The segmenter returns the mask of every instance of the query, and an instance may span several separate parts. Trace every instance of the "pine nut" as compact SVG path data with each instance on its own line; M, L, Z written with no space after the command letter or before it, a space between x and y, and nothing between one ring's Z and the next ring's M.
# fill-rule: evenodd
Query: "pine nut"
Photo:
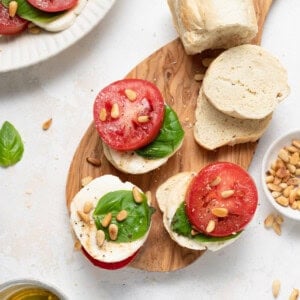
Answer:
M289 169L290 173L294 174L296 170L296 166L290 163L290 164L287 165L288 171Z
M89 224L90 220L90 216L87 214L83 212L78 210L77 213L78 216L84 223Z
M284 221L284 220L282 216L281 215L277 215L275 218L275 222L279 224L280 226Z
M281 234L281 225L275 222L274 222L272 226L275 233L280 236Z
M286 189L288 187L287 183L283 182L278 185L283 189Z
M98 246L99 247L100 247L104 244L105 238L105 234L103 230L97 230L96 235L96 242Z
M289 203L290 205L294 203L296 199L296 194L297 196L296 190L292 190L290 193L289 198Z
M293 186L288 186L288 187L284 189L283 194L283 196L288 198L291 192L294 188Z
M269 214L265 220L264 219L264 224L266 228L271 228L273 226L274 220L274 216L275 215L271 214L270 215Z
M105 108L101 108L99 114L99 120L103 122L106 121L107 117L107 112Z
M295 154L294 152L290 158L290 164L295 165L299 162L299 152L295 152Z
M109 233L110 239L114 241L115 240L117 239L118 233L118 226L115 224L110 224L108 229Z
M281 149L278 154L279 159L280 158L285 162L289 162L289 157L288 153L285 149Z
M212 232L215 228L216 223L215 222L214 220L210 220L208 223L207 227L206 228L206 232L208 233Z
M289 300L297 300L299 295L299 290L294 288L289 297Z
M288 146L290 147L286 147L286 150L292 153L297 152L300 150L298 149L294 146Z
M12 1L8 3L10 4L9 5L8 9L9 15L11 18L15 17L18 7L18 5L17 1Z
M191 235L194 236L199 234L199 232L193 229L191 231Z
M300 140L293 140L292 143L292 145L298 148L299 150L300 148Z
M212 211L212 214L218 217L227 217L228 215L228 210L229 209L220 207L218 208L212 208L211 213Z
M145 123L149 122L150 119L149 116L145 115L141 115L143 116L138 116L137 121L140 123Z
M32 34L38 34L42 31L41 30L40 28L36 26L31 26L33 27L28 27L28 32Z
M142 194L137 187L133 187L132 191L134 200L137 203L142 203L143 201L143 196Z
M271 183L267 184L268 189L272 191L281 192L282 190L283 189L279 186L275 184Z
M93 203L89 201L86 201L84 204L83 208L83 212L87 214L91 212L89 211L91 211L93 207Z
M128 215L128 212L125 210L121 210L117 215L116 217L117 221L121 222L122 221L126 219Z
M296 177L297 176L300 176L300 168L297 168L295 172Z
M93 177L89 176L87 176L81 179L81 186L84 187L88 184L93 180Z
M194 80L197 81L202 81L204 78L204 74L198 73L200 74L195 74L194 76Z
M125 94L127 98L131 101L135 101L137 97L137 94L134 90L130 89L125 89Z
M281 285L281 284L279 280L274 280L272 284L272 293L275 299L276 298L278 297Z
M52 123L52 118L51 118L47 120L43 123L42 128L45 132L47 130L51 127Z
M274 176L272 175L270 175L266 177L266 183L272 183L274 180Z
M209 185L212 187L217 186L221 181L221 177L219 176L217 176Z
M88 163L92 164L94 166L101 166L101 163L100 159L99 159L92 157L87 157L86 159Z
M297 202L295 201L291 204L291 208L295 210L298 208Z
M101 225L105 228L110 224L112 217L112 213L108 213L108 215L107 213L101 222Z
M222 198L228 198L233 195L235 191L233 190L225 190L227 191L222 191L221 194Z
M276 197L276 202L282 206L283 206L287 207L289 204L289 199L285 197L281 196L280 195L277 199Z
M300 210L300 201L296 201L297 205L297 209Z
M275 191L271 193L274 199L275 198L276 198L282 195L281 192L277 192Z
M113 119L117 119L118 118L120 114L119 109L119 105L116 103L115 102L112 106L111 112L111 116Z

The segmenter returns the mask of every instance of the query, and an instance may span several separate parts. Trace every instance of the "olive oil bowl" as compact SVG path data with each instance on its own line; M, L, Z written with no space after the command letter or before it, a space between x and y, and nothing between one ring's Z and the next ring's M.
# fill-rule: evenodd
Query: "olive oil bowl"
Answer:
M55 288L52 287L46 284L36 280L30 280L24 279L22 280L15 280L0 284L0 299L3 300L67 300L66 296L65 296Z

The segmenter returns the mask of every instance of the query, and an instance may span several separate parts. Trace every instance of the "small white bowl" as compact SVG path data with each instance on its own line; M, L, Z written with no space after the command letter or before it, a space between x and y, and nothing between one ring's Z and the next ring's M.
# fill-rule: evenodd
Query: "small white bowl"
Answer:
M292 140L296 139L300 140L300 130L298 129L293 131L292 131L274 141L270 146L264 156L262 163L262 173L261 171L262 179L262 186L268 200L279 213L291 219L295 220L300 221L300 210L297 209L295 210L290 207L284 207L278 204L272 196L269 190L265 181L266 177L266 172L270 167L272 162L274 162L278 156L279 150L286 146L291 146Z

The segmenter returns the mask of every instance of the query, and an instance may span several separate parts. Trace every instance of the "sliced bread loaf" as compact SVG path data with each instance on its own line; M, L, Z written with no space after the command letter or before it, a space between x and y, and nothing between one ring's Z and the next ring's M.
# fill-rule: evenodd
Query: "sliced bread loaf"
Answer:
M219 110L226 114L237 118L246 119L260 119L264 118L273 112L279 102L286 98L289 93L289 88L287 80L287 73L279 61L268 52L259 46L247 44L228 49L218 56L210 65L203 81L203 91L208 100Z
M207 49L227 48L250 42L255 36L258 30L255 12L252 0L167 0L173 17L173 22L183 44L187 54L192 54L199 53Z
M194 128L194 136L197 143L208 150L212 150L225 145L234 145L239 143L254 142L260 138L267 128L272 116L272 114L260 120L244 120L235 118L222 113L212 106L206 98L201 88L200 89L195 116L196 120Z

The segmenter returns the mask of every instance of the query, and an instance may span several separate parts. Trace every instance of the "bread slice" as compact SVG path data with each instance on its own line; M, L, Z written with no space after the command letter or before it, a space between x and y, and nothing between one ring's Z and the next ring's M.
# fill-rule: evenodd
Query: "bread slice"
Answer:
M272 118L272 114L260 120L244 120L235 118L222 113L212 106L206 98L201 88L200 89L195 116L196 121L194 127L194 137L198 144L210 151L225 145L234 145L240 143L253 142L259 139L265 131Z
M219 110L226 114L237 118L246 119L262 119L271 114L274 110L279 102L288 96L290 90L287 81L287 73L279 61L262 47L254 45L247 44L228 49L218 56L210 65L203 80L203 91L208 100Z
M234 238L224 241L204 242L200 242L196 240L180 235L172 230L172 220L175 214L177 209L185 199L186 192L191 181L196 174L192 172L182 172L173 176L168 179L158 188L156 193L156 197L159 207L163 214L163 223L165 228L169 234L172 239L181 246L189 249L198 250L206 250L216 251L234 242L240 235L238 235Z
M256 17L253 2L252 0L167 0L172 14L174 24L183 44L187 54L193 54L200 53L207 49L228 48L242 44L249 43L255 36L258 30Z

